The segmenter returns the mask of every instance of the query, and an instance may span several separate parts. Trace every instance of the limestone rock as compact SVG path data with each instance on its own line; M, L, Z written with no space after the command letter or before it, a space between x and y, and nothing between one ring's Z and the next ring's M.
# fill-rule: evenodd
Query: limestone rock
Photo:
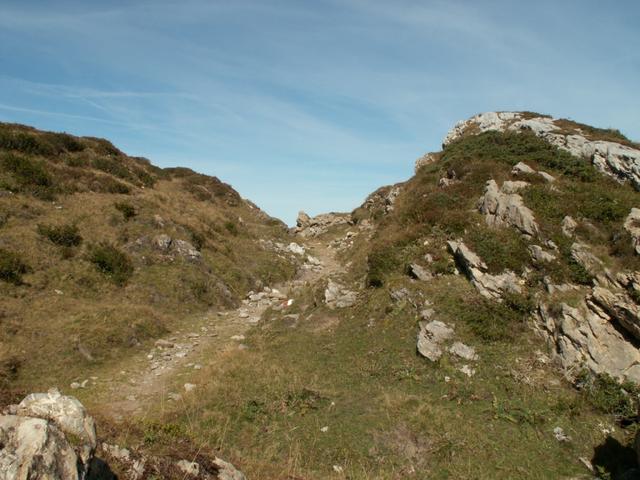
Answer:
M325 302L329 308L346 308L351 306L356 302L357 296L356 292L351 291L330 279L324 293L325 297Z
M191 259L195 259L201 257L201 253L190 243L186 241L182 240L173 240L171 246L171 247L176 253L180 255Z
M561 229L563 234L568 237L573 237L576 229L578 225L576 221L570 216L565 216L561 223Z
M308 238L315 237L327 232L330 227L350 223L350 214L330 213L322 214L314 217L310 217L303 212L299 213L297 221L297 227L292 231L304 238Z
M624 228L628 231L632 238L633 244L636 254L640 254L640 208L632 208L624 223Z
M528 182L522 181L504 181L500 190L504 193L511 194L516 193L530 185Z
M74 450L58 427L44 419L12 415L0 416L0 480L27 480L36 479L59 480L77 480L83 478L83 472L79 472L78 465L79 461Z
M200 465L196 462L191 462L187 460L181 460L176 463L176 465L187 477L192 476L198 476L200 473Z
M621 181L630 181L636 189L640 189L640 150L632 147L615 142L598 140L591 140L578 128L574 128L572 132L566 132L566 128L560 128L556 123L556 119L541 116L533 117L529 114L514 112L487 112L457 123L444 139L443 147L465 135L478 134L489 130L518 132L529 131L553 145L568 152L576 157L587 159L602 173L613 177Z
M548 173L543 171L539 171L538 174L541 177L548 183L550 183L555 182L556 178Z
M164 251L168 251L171 245L172 241L171 237L169 235L165 234L159 234L153 238L153 245L157 248Z
M432 274L426 268L414 263L409 265L408 270L409 273L412 277L421 281L428 281L433 278Z
M246 480L245 475L237 469L230 463L216 457L214 463L218 471L217 476L218 480Z
M426 154L416 160L415 164L414 169L416 173L422 167L433 163L438 160L438 155L435 153L426 153Z
M640 308L623 294L615 294L604 288L595 286L589 299L594 302L600 307L613 319L628 332L637 339L640 340Z
M640 351L633 345L616 329L610 316L593 301L583 303L578 309L563 303L557 312L551 310L544 305L539 305L538 328L548 339L553 346L557 357L570 378L585 366L595 373L606 373L614 377L640 383Z
M78 448L78 454L83 463L87 466L97 446L97 441L95 425L93 418L89 416L82 404L75 397L64 396L55 388L46 393L35 393L27 396L17 405L17 415L45 419L55 424L64 434L71 434L81 442Z
M511 173L514 175L525 174L536 174L536 171L532 168L523 162L519 162L519 163L515 165L512 169Z
M305 248L302 246L294 242L292 242L288 245L287 250L290 252L297 255L304 255L305 253Z
M486 185L484 194L480 199L478 203L478 207L481 213L485 215L486 222L490 225L501 226L512 226L516 228L526 235L533 236L538 232L538 226L530 209L524 205L522 198L518 193L507 193L499 189L495 180L489 180Z
M419 323L419 329L417 337L417 350L420 355L434 362L439 360L442 354L441 344L453 336L453 329L441 321L434 320L430 322L423 321Z
M457 341L449 348L449 352L453 353L455 355L465 360L474 361L478 359L478 355L476 353L474 348L466 345L464 343Z
M538 263L555 261L556 256L550 253L545 251L541 246L535 245L529 245L528 249L532 258L534 262Z
M501 295L505 292L517 293L521 293L523 281L514 272L506 271L498 275L493 275L486 273L487 267L485 263L473 252L461 242L449 241L448 246L457 263L463 272L476 288L481 295L487 298L500 300Z
M584 243L574 242L571 247L571 256L573 260L582 266L586 271L595 276L603 270L603 262L592 253L590 247Z

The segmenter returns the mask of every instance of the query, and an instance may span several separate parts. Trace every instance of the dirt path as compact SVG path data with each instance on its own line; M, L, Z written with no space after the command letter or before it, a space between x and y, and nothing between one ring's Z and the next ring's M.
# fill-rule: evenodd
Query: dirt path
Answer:
M265 310L270 307L281 308L286 313L287 304L295 295L295 289L307 283L312 283L336 274L343 269L335 257L335 251L319 240L311 239L302 242L299 238L297 243L304 244L308 254L320 261L315 265L307 261L304 268L295 279L279 285L271 286L271 290L253 296L236 309L223 311L213 311L194 319L181 329L164 338L157 341L154 347L131 358L124 369L114 373L99 396L99 408L117 422L132 416L144 416L149 407L167 402L179 401L184 393L195 387L189 381L190 375L212 361L211 352L223 353L231 349L243 348L244 335L254 325L258 323ZM181 388L176 387L178 376Z

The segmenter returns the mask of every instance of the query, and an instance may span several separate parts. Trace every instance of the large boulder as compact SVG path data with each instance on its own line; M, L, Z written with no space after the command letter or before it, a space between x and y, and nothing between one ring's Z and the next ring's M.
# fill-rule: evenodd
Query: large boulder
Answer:
M81 460L88 465L97 445L96 429L94 419L87 412L83 405L74 397L62 395L57 389L52 389L46 393L33 393L24 398L17 406L17 414L21 416L39 418L48 420L56 425L67 435L71 435L79 441L78 452Z
M557 308L550 308L541 303L539 307L537 328L551 343L557 357L570 378L585 367L595 373L606 373L616 378L640 383L640 351L614 326L614 321L605 310L593 301L588 299L576 308L563 303Z
M594 287L589 299L605 311L607 315L615 321L629 333L638 340L640 340L640 308L624 294L620 293L616 294L605 288L599 287Z
M0 444L4 445L0 455L7 468L17 464L18 472L23 472L25 476L5 477L12 478L83 479L86 475L97 445L95 422L76 398L62 395L56 388L46 393L35 393L27 396L17 405L13 405L7 408L8 415L0 416L0 427L2 438ZM69 464L73 465L73 473L69 473ZM73 439L73 447L70 447L69 438ZM40 462L39 455L46 461Z
M519 194L513 193L520 188L526 186L525 182L505 182L502 189L499 188L495 180L489 180L486 184L484 194L480 199L478 203L478 208L485 217L487 224L495 226L512 226L516 228L526 235L533 236L538 233L538 226L530 209L524 205L522 198Z
M62 480L77 480L83 478L84 466L78 467L79 460L74 450L63 433L55 424L44 419L12 415L1 415L0 420L0 480L29 480L33 479Z

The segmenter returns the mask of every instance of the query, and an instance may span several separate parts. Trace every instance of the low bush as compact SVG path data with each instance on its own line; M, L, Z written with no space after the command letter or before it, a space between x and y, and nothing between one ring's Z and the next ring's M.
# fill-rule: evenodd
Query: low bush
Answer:
M51 177L47 171L43 162L39 161L23 156L11 154L7 154L2 158L1 165L3 169L13 174L17 182L23 187L51 187L53 182Z
M136 211L135 207L131 204L127 202L116 202L114 205L115 208L122 213L123 217L126 221L136 216Z
M640 387L632 382L620 382L614 378L606 374L594 374L585 369L576 376L575 383L577 387L584 393L589 403L598 411L607 414L613 414L618 420L635 418L638 412L640 391Z
M514 339L525 328L527 320L533 308L532 300L522 295L516 294L507 294L502 303L478 297L466 298L457 306L455 314L457 318L469 325L473 333L485 342L506 341Z
M134 269L133 264L128 255L120 250L115 246L108 243L99 243L101 244L91 246L89 250L88 260L96 266L98 270L111 278L117 285L123 285L132 276Z
M0 248L0 280L18 285L22 284L22 276L27 273L28 273L29 269L28 265L23 261L19 255L3 248Z
M82 237L76 224L68 224L66 225L38 225L37 230L40 235L46 238L56 245L67 247L71 247L80 245L82 241Z

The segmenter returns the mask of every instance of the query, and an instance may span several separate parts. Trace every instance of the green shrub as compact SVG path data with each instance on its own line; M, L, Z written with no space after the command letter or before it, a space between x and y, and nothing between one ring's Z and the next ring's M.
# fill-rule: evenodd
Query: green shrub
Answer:
M125 180L131 180L131 173L121 161L108 157L99 157L94 159L93 163L93 167L104 172L115 176Z
M626 419L635 418L638 412L638 400L640 393L640 386L630 382L620 382L614 378L606 374L594 374L585 369L578 374L575 381L576 386L583 392L589 402L597 411L615 416L619 419Z
M7 154L2 159L2 168L13 174L16 180L22 186L50 187L53 183L51 178L47 171L43 162L26 157L12 154Z
M237 226L235 222L230 221L226 221L224 224L224 228L231 234L235 236L236 235L238 235L239 231Z
M127 202L116 202L114 205L115 208L122 213L124 220L128 220L136 216L136 212L135 207L131 204Z
M74 224L68 224L66 225L50 226L44 225L38 225L37 230L40 235L49 239L53 243L60 246L69 247L77 246L81 244L82 240L78 227Z
M92 245L89 250L88 260L96 266L98 270L111 278L117 285L123 285L130 278L133 273L134 269L132 262L128 255L117 248L116 246L104 242L97 245Z
M513 340L525 328L526 322L533 308L533 302L528 298L518 294L508 294L502 303L480 297L465 298L456 308L455 317L467 324L475 335L486 342L504 341Z
M0 280L18 285L22 284L22 275L28 273L29 269L28 265L23 261L19 255L0 247Z
M108 176L103 175L99 178L96 191L107 193L118 194L130 194L131 190L129 186Z
M521 161L527 163L534 162L541 166L584 181L592 181L597 177L598 173L588 161L574 157L567 152L559 149L532 133L526 132L517 133L507 132L488 131L477 135L467 136L447 146L443 153L443 161L451 162L455 160L466 162L473 160L491 160L505 163L512 166Z
M500 228L491 228L484 225L472 227L466 237L469 241L469 247L482 258L487 265L490 273L500 273L507 269L521 274L523 270L530 262L530 257L526 243L518 233L514 229Z

